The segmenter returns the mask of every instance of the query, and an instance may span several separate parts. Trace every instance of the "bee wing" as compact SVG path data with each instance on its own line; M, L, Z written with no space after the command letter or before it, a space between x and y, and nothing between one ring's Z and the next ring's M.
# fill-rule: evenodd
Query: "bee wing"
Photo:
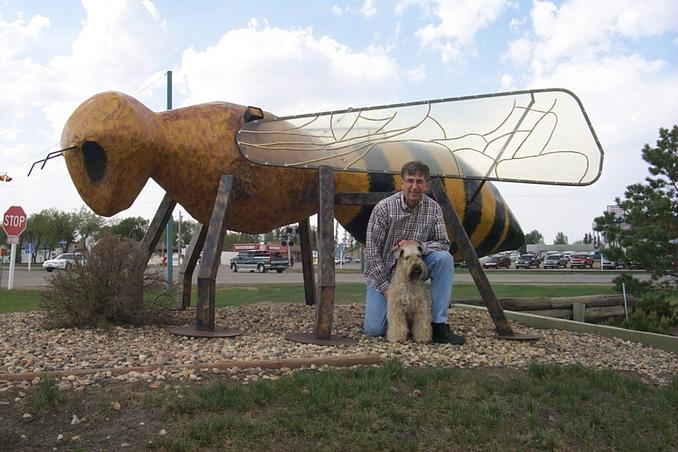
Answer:
M311 168L327 165L338 171L349 171L399 174L403 164L412 160L420 160L428 164L432 176L565 185L589 185L599 178L602 169L603 151L580 100L572 92L562 89L545 89L471 96L301 115L248 122L237 133L237 145L246 159L259 164L288 167Z

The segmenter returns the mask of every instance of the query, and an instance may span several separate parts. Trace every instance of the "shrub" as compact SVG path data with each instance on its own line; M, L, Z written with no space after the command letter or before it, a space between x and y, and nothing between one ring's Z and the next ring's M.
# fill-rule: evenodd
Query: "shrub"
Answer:
M647 313L641 309L633 309L633 312L628 321L624 321L621 325L625 328L635 330L671 335L673 323L669 317L660 316L654 311Z
M40 304L45 313L43 323L46 327L103 327L111 325L140 325L152 323L163 323L169 320L169 306L170 298L163 288L162 274L155 272L142 272L143 266L138 264L144 260L144 255L135 241L114 236L104 236L88 254L85 264L76 264L70 271L57 271L49 281Z
M617 292L622 292L622 283L624 284L627 292L635 297L635 306L627 321L616 321L611 323L625 328L642 331L653 332L663 334L673 334L674 327L678 325L678 305L672 304L669 298L673 292L670 285L647 281L640 281L628 274L622 274L613 280Z

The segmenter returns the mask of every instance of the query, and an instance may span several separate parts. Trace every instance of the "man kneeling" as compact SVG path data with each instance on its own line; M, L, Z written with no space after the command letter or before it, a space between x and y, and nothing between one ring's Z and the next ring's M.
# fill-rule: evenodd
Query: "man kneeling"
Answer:
M451 296L454 270L453 257L449 252L450 244L440 206L426 194L429 184L430 169L422 162L415 161L406 163L401 170L401 191L381 201L375 206L368 223L366 245L366 265L365 270L367 287L364 326L366 334L373 336L383 336L387 329L387 302L384 295L387 291L396 259L395 250L404 245L415 244L421 247L431 281L432 329L432 342L460 345L465 342L464 336L455 335L449 327L447 315Z

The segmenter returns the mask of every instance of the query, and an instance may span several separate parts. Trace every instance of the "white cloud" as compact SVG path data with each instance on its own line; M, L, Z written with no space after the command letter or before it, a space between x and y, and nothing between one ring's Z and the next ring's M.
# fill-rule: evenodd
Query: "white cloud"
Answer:
M422 47L435 49L440 53L441 59L445 62L453 62L461 59L466 52L473 51L475 36L481 29L494 22L507 5L506 0L460 0L456 1L448 0L440 0L437 2L436 15L440 21L437 25L429 24L418 30L416 34L420 41Z
M359 15L365 18L369 18L375 15L377 11L374 5L373 0L364 0L361 6L351 7L348 6L343 8L335 3L331 8L332 13L340 17L343 13Z
M520 30L526 22L528 18L523 18L519 19L515 18L512 18L509 24L510 29L515 32L521 31Z
M424 64L420 64L420 65L414 68L405 71L405 75L406 75L408 79L414 82L418 82L424 80L426 77L426 67Z
M400 77L400 69L392 58L379 49L371 49L366 52L356 52L327 36L316 37L310 28L293 30L282 29L250 22L248 27L228 31L213 45L203 50L190 49L184 52L179 70L183 75L183 81L187 94L186 104L192 104L219 99L247 105L256 105L279 114L289 114L352 106L357 107L372 102L382 103L392 100Z
M376 12L376 8L375 8L372 0L365 0L363 4L360 8L360 13L362 16L367 18L372 16L377 13Z
M50 23L49 19L43 16L37 15L31 18L27 24L20 16L11 22L3 20L0 14L0 61L7 60L15 55L20 54L23 49L25 41L36 37L42 32L49 27Z
M503 74L500 81L501 86L502 90L516 90L513 76L509 74Z
M540 71L548 71L562 59L595 59L606 53L623 51L624 45L622 39L656 36L668 31L678 32L678 2L670 0L652 0L641 2L630 0L601 0L593 3L585 0L574 0L564 3L559 7L549 1L535 2L531 14L534 33L539 42L535 49L535 70Z
M532 54L534 47L534 42L526 38L518 38L520 39L513 40L508 43L508 50L502 55L502 59L510 60L513 63L517 65L522 65L531 60Z

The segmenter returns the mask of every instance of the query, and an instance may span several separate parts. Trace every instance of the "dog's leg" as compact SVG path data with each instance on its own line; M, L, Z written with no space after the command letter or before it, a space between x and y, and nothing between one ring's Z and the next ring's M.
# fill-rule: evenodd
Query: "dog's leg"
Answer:
M432 333L431 320L431 304L425 300L421 300L417 305L417 309L414 316L412 328L413 341L422 343L431 342Z
M389 300L387 310L387 315L388 325L386 339L390 342L406 342L408 333L406 316L399 304L396 300Z

